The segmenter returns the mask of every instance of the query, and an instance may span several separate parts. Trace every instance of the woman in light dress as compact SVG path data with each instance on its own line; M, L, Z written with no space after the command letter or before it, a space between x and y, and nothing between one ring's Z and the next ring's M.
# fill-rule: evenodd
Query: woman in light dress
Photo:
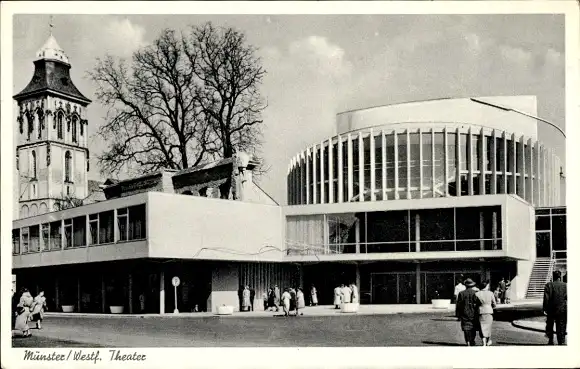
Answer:
M245 311L249 310L251 306L250 299L250 293L249 286L245 286L245 287L242 294L242 307L243 311Z
M296 300L297 298L296 305L296 314L298 317L299 310L305 308L305 299L304 294L302 290L303 289L299 287L298 289L297 287ZM300 313L300 315L303 315L303 313Z
M38 296L34 298L33 305L31 309L31 317L30 321L35 322L37 329L42 329L41 324L44 316L44 312L46 308L46 298L44 295L44 291L41 291Z
M281 299L283 307L284 315L287 316L289 315L290 308L290 304L291 296L288 288L287 287L284 291L284 292L281 297Z
M352 303L359 303L359 295L358 286L357 288L356 284L352 283L350 286L350 288L352 292Z
M24 289L21 297L19 302L17 306L17 316L15 324L15 330L20 331L23 337L27 337L31 336L30 329L28 325L28 321L30 316L30 309L34 301L34 300L30 293L27 289Z
M311 299L310 304L311 306L315 306L318 304L317 291L314 285L311 286L311 292L310 290L311 295Z
M496 307L496 300L493 292L491 292L489 282L485 281L481 285L481 290L475 293L478 302L480 330L480 335L483 342L483 346L489 346L492 344L491 335L494 308Z
M342 296L341 292L341 288L342 287L338 286L334 289L334 301L335 309L339 309L341 304Z

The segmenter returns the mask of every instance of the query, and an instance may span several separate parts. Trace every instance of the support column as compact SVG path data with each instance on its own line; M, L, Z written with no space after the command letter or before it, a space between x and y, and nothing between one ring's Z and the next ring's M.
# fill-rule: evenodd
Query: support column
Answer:
M81 312L81 286L80 275L77 279L77 312Z
M132 314L133 312L133 280L132 275L133 274L129 273L128 280L128 302L129 304L128 309L129 307L129 313Z
M59 289L59 280L58 275L55 279L55 308L56 310L60 310L60 306Z
M102 275L101 278L101 297L102 313L106 313L106 284L104 275Z
M338 135L337 142L337 149L338 155L337 153L338 165L337 171L338 179L337 183L338 189L338 203L342 203L344 200L344 190L343 181L344 171L343 156L343 152L342 139L340 135Z
M160 271L160 283L159 290L160 304L159 308L160 310L160 314L164 314L165 312L165 288L164 275L164 271Z
M355 284L359 290L359 295L360 293L361 286L360 277L360 267L358 262L356 262L355 265ZM360 301L360 295L359 297L359 303Z
M416 296L416 304L421 304L421 270L420 265L418 262L416 265L416 292L415 290Z

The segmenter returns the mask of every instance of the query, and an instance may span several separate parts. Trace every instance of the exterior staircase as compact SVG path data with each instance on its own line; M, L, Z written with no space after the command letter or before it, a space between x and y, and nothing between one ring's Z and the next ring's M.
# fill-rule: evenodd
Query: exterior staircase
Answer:
M543 298L543 295L545 284L550 281L552 273L554 269L554 260L548 256L544 258L537 258L534 264L531 275L526 294L526 299L539 299Z

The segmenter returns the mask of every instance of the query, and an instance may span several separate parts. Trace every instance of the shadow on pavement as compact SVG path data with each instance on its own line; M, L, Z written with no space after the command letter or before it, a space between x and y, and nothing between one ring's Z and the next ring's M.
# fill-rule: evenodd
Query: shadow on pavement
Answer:
M543 316L543 313L540 307L519 307L521 308L506 309L496 310L494 313L494 320L499 321L507 321L511 322L515 320L519 320L534 317Z
M499 341L495 344L501 345L512 346L546 346L546 344L527 343L523 343L505 342Z
M428 341L422 341L423 344L431 345L444 346L467 346L464 344L450 342L446 342Z

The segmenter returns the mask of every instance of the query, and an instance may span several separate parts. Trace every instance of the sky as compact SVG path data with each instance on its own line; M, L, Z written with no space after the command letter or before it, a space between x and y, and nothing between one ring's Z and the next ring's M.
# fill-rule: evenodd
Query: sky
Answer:
M55 15L53 34L70 59L72 80L83 94L94 101L88 108L91 160L89 179L103 180L94 158L105 146L94 133L103 122L107 111L94 97L95 87L85 74L95 66L95 60L108 54L129 59L133 52L156 39L164 28L180 30L209 21L218 26L233 27L245 33L248 43L258 48L258 53L267 72L260 92L269 105L264 112L264 143L262 151L271 170L260 179L261 186L281 204L286 204L286 174L289 161L298 152L335 134L335 115L342 111L415 100L455 97L509 95L536 95L538 99L538 116L554 123L565 130L564 51L564 16L560 15L217 15L183 15ZM32 77L35 54L49 35L49 15L18 15L14 17L13 84L14 95L23 89ZM541 123L538 128L540 140L550 147L556 148L558 156L565 162L564 138L554 129Z

